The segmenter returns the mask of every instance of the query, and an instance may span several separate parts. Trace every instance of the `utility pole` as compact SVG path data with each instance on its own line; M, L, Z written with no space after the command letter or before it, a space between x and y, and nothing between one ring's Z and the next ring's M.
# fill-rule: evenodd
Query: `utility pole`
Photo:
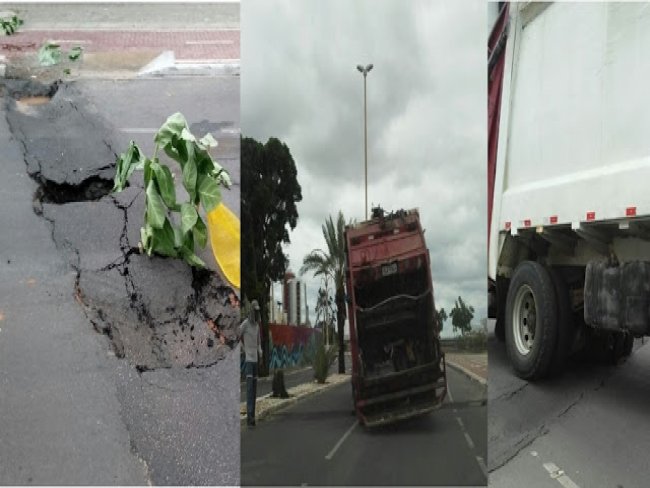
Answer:
M363 74L364 82L364 159L365 181L365 220L368 220L368 207L367 200L368 202L367 191L367 109L366 86L366 82L367 74L373 69L373 64L369 64L364 67L360 65L357 65L357 70Z

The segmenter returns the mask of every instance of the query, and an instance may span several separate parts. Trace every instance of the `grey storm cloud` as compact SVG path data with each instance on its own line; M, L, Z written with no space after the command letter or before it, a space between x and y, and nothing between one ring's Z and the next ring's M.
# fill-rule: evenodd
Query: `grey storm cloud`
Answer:
M250 0L242 3L241 133L262 141L276 136L288 145L296 162L304 199L298 206L300 218L287 249L293 271L297 271L306 252L323 245L320 228L325 219L341 210L347 219L363 220L363 77L356 69L356 64L375 64L367 79L368 131L368 199L388 210L418 207L430 249L437 307L451 308L458 294L475 306L477 320L486 315L486 163L487 143L485 3L481 1L381 0L349 1L283 0ZM305 276L312 301L320 282Z

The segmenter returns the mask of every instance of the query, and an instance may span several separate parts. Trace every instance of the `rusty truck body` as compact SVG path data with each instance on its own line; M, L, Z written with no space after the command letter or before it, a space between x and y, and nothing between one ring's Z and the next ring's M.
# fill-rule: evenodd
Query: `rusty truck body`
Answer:
M380 209L373 209L373 219L346 227L346 280L350 330L350 344L352 359L352 387L355 412L361 423L369 427L398 421L433 411L441 405L447 392L445 363L439 340L439 324L436 318L429 255L417 210L401 211L387 215Z

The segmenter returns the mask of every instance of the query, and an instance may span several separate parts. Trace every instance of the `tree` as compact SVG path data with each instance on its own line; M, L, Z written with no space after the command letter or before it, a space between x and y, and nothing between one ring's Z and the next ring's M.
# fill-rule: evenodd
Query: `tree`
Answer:
M441 308L440 310L436 312L437 314L438 321L440 326L440 331L442 331L444 324L445 321L449 318L447 313L444 308Z
M302 200L301 188L297 180L297 170L289 149L286 145L276 138L270 138L265 145L251 138L241 138L241 194L242 238L241 249L242 287L243 296L250 300L257 299L261 309L263 357L259 375L268 376L269 348L268 309L267 303L272 282L282 279L288 264L288 258L283 252L282 245L290 242L289 229L293 230L297 226L298 215L296 203Z
M325 280L325 288L319 288L315 310L316 314L316 324L321 324L326 345L331 342L327 339L333 336L333 331L331 330L333 321L332 317L336 314L334 313L332 299L329 293L328 284L328 276Z
M326 243L327 251L320 249L314 249L305 257L300 271L301 275L311 270L315 276L323 275L331 277L335 286L335 299L337 322L339 373L345 373L344 351L344 334L343 329L346 316L346 307L344 283L345 251L345 242L344 238L345 222L342 212L339 211L337 221L335 226L331 215L322 227L322 232Z
M474 309L472 306L465 303L460 296L455 302L454 308L450 311L449 317L451 318L454 332L460 330L461 334L465 334L471 330L471 322L474 316Z

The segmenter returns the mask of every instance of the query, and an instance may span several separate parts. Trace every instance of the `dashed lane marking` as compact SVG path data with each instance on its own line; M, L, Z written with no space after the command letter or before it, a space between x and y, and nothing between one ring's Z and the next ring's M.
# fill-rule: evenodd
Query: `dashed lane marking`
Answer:
M566 475L558 466L551 462L542 464L549 474L551 478L557 481L565 488L580 488L577 484L572 481L569 476Z
M325 457L326 460L331 460L336 452L351 433L358 424L358 420L356 420L352 425L339 440L333 448Z
M481 456L476 456L477 463L478 463L483 473L487 480L488 474L488 470L486 464L484 460Z

